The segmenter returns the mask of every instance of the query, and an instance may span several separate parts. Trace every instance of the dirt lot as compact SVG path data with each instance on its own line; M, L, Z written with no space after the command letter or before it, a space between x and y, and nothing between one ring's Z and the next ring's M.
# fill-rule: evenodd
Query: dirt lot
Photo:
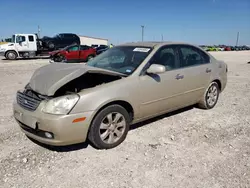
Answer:
M38 145L31 141L22 133L12 117L12 103L17 89L24 87L35 69L46 64L47 60L31 60L11 62L0 60L0 180L0 187L6 188L11 187L21 188L50 187L62 187L66 188L83 187L92 187L139 188L196 187L209 188L230 187L234 188L239 187L245 188L250 187L250 64L246 63L250 61L250 52L214 52L214 56L227 62L229 66L228 85L220 97L217 105L214 109L207 111L194 108L190 108L163 116L147 122L134 126L129 133L125 142L115 149L99 151L86 144L82 144L70 147L63 147L52 150Z

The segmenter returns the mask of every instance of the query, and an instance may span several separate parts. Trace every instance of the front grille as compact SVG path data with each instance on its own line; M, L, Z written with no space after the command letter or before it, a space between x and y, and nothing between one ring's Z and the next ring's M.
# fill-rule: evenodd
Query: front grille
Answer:
M39 105L42 99L36 98L34 98L30 96L20 92L17 92L17 103L22 107L30 111L35 111Z

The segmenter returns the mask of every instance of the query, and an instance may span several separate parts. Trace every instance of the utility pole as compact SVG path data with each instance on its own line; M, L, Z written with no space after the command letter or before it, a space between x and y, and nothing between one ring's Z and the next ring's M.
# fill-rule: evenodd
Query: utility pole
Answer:
M38 24L38 36L40 39L40 26Z
M142 42L144 39L144 25L141 25L142 31Z
M163 37L163 33L161 36L162 40L162 43L164 41Z
M236 46L238 46L239 36L239 31L237 34Z

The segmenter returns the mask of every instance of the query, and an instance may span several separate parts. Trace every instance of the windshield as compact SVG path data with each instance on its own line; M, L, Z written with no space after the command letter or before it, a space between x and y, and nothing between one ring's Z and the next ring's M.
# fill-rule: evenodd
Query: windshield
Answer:
M123 46L118 46L107 50L87 63L90 66L96 67L113 71L128 75L132 74L143 61L149 54L150 53L152 49L147 47L143 47Z

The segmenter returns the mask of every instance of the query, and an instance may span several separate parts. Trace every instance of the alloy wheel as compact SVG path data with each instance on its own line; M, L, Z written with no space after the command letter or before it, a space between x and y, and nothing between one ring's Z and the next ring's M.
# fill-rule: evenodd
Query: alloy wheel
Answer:
M213 106L217 101L218 95L218 90L216 86L214 85L210 85L212 86L208 89L207 98L207 103L209 106Z
M126 127L126 121L124 117L121 113L116 112L112 112L105 116L101 122L101 123L99 131L99 135L102 141L107 144L113 144L117 142L123 135L125 131Z

